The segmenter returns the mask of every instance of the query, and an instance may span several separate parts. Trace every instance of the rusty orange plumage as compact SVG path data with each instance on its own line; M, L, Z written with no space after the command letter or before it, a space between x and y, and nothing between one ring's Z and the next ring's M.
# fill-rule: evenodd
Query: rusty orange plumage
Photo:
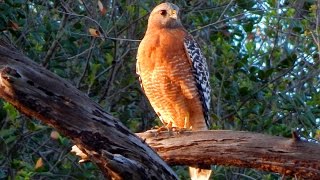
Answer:
M162 3L153 9L149 17L147 30L145 35L138 48L137 61L136 65L141 84L143 89L153 108L163 123L169 126L181 128L190 128L193 130L204 130L208 129L209 123L210 93L209 78L208 67L199 47L191 35L185 29L182 25L179 18L179 8L175 5L171 3ZM210 177L211 171L207 171Z

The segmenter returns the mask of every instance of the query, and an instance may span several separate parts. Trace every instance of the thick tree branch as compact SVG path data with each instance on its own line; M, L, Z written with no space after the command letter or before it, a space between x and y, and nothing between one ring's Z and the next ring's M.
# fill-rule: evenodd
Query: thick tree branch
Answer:
M0 40L0 97L14 105L20 111L28 115L36 118L52 126L65 135L69 137L83 150L85 149L92 161L96 163L105 174L107 178L112 177L116 179L177 179L176 175L168 165L144 142L138 137L132 133L116 119L102 110L100 106L89 99L86 95L75 88L71 84L42 67L32 61L6 43Z
M292 139L255 133L234 131L221 130L219 131L201 131L195 132L187 131L178 133L170 132L172 133L164 132L159 133L152 131L136 134L141 138L146 140L147 143L156 150L161 157L169 164L174 165L192 165L200 162L205 165L217 164L220 165L244 167L253 168L272 172L276 172L284 175L310 179L320 179L320 144L306 142L294 137Z
M67 82L27 58L9 45L0 40L0 97L14 105L17 109L26 114L36 118L52 126L70 138L83 150L88 154L92 161L96 163L106 175L121 179L177 179L176 175L145 142L133 134L116 119L102 110L100 106L92 101L85 95ZM319 144L314 144L296 140L243 132L221 131L210 131L208 132L184 132L172 137L167 134L160 134L155 137L153 133L139 134L170 164L182 164L186 165L201 164L216 164L232 166L249 167L299 177L320 179L320 158L318 152L320 148Z

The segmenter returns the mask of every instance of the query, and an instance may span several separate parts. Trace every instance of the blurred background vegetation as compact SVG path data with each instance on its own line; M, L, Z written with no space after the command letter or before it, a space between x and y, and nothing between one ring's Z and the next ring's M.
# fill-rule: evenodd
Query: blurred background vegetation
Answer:
M297 130L305 139L316 140L320 137L320 111L320 82L320 37L319 33L320 13L320 0L194 0L184 1L172 1L180 7L184 26L197 40L207 58L211 75L212 97L212 107L211 115L213 122L212 129L226 129L250 131L289 137L292 130ZM107 111L119 119L134 132L141 132L160 124L139 86L135 70L135 58L138 45L146 29L148 14L161 1L145 0L84 0L66 1L59 0L36 1L20 0L0 0L0 37L12 42L30 58L53 72L69 81L103 107ZM8 103L0 100L0 179L99 179L103 177L98 169L91 163L79 165L75 156L69 153L72 143L57 132L36 120L31 119L21 114ZM279 175L249 169L229 167L214 166L214 179L280 179ZM174 167L180 177L185 180L189 173L182 167Z

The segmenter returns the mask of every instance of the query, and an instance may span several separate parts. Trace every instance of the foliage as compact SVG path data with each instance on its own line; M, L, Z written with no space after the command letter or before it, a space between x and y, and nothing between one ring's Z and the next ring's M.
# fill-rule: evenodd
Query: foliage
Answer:
M297 130L308 139L319 138L320 68L319 4L314 0L269 0L265 1L249 0L184 1L176 0L175 3L181 7L183 24L195 36L207 58L211 74L212 96L212 107L211 116L213 120L212 129L228 129L254 131L289 137L292 130ZM145 31L148 13L159 1L146 0L142 1L90 1L86 0L72 1L51 1L0 0L0 37L5 38L13 43L32 59L58 75L68 80L94 100L100 103L103 108L117 117L132 130L136 132L145 130L160 124L139 86L135 71L135 58L137 46ZM0 178L22 179L37 178L65 178L86 179L101 177L100 171L91 164L79 165L75 157L69 154L71 143L63 136L50 136L54 130L36 121L19 114L12 106L5 102L1 102L0 115ZM229 179L247 178L260 179L276 179L277 175L258 172L254 170L214 166L216 179L224 178ZM189 175L179 167L174 167L183 179Z

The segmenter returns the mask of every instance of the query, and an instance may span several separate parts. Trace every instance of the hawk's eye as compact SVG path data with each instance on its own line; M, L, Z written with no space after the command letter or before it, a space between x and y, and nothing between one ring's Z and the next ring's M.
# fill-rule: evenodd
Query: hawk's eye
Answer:
M162 16L166 16L167 15L167 11L165 10L161 10L160 13Z

